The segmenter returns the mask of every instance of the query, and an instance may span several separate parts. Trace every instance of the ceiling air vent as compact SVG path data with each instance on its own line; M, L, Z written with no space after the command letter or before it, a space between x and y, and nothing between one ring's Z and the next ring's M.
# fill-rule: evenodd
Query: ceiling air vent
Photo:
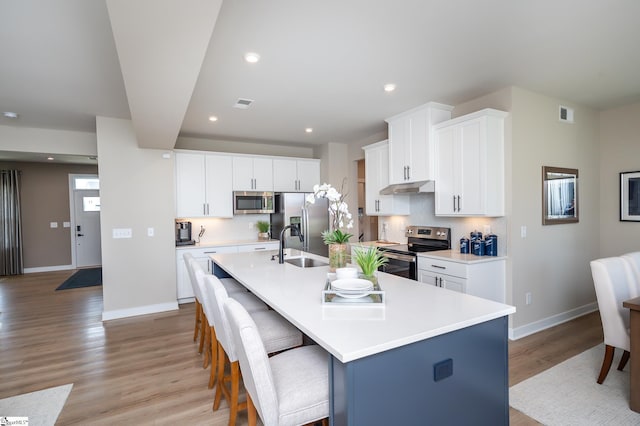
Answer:
M236 108L243 109L247 109L251 106L254 101L254 100L242 98L239 98L236 102L233 107Z
M573 123L574 121L574 110L570 108L560 105L559 108L559 120L562 122Z

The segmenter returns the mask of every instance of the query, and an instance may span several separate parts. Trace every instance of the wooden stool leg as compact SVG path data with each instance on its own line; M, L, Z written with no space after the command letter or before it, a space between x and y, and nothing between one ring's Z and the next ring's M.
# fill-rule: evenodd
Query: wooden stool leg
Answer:
M614 346L605 345L605 354L599 376L597 380L597 384L602 384L606 377L608 373L611 366L615 350Z
M205 324L208 324L204 311L202 309L200 319L200 340L198 353L201 354L203 350L204 345L205 329Z
M622 356L617 369L620 371L622 371L625 367L630 357L630 352L625 350Z
M209 364L210 356L210 349L209 351L210 345L210 337L211 339L210 331L210 327L206 326L205 329L204 349L203 369L206 369Z
M222 395L222 388L224 385L223 377L224 375L224 369L226 354L222 346L218 342L217 346L218 350L217 369L217 383L214 400L213 406L213 410L216 411L219 407Z
M209 389L213 388L215 383L218 355L218 348L217 350L218 344L217 339L214 327L210 327L210 343L211 361L210 376L208 386Z
M193 341L196 342L197 340L199 330L201 323L200 325L200 320L202 308L201 304L196 300L195 302L196 306L195 313L195 321L194 330Z
M239 388L240 376L239 361L231 362L231 391L229 405L230 407L229 426L235 426L237 416L239 409L238 399L239 397Z
M256 409L251 399L249 394L247 392L247 402L248 418L248 422L249 426L256 426L257 424L257 414Z

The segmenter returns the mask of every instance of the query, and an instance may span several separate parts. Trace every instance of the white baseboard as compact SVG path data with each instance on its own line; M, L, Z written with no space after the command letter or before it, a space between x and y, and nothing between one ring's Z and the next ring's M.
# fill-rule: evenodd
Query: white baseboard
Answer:
M179 309L177 301L174 302L143 306L132 308L115 310L107 311L103 311L102 316L102 321L106 321L137 316L170 311Z
M187 297L189 298L184 298L178 299L178 303L181 304L192 303L195 301L195 297Z
M37 267L31 268L24 268L24 273L27 274L31 273L50 272L55 271L70 270L75 269L73 265L58 265L54 266Z
M515 328L509 328L508 332L510 340L516 340L538 332L566 322L576 318L598 310L597 301L556 315L555 315Z

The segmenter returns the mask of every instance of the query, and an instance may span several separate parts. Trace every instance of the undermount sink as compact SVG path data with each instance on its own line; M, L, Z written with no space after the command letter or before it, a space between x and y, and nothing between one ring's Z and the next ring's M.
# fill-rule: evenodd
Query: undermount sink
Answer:
M322 261L307 257L299 257L295 258L285 259L285 262L291 264L295 266L304 268L311 267L327 266L329 264Z

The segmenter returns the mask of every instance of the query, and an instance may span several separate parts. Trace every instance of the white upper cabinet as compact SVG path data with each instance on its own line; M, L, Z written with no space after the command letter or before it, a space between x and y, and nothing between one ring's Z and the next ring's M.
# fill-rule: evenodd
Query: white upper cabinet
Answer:
M509 113L491 109L486 109L435 125L434 127L435 177L435 214L442 216L487 216L496 217L504 215L504 119Z
M233 217L232 202L232 187L229 177L232 172L232 161L230 156L195 153L185 153L177 152L175 156L176 166L176 217Z
M281 192L312 192L314 184L320 184L320 160L310 159L273 159L273 185L274 191Z
M410 198L406 195L380 195L379 191L388 185L389 175L389 150L388 141L386 140L381 142L363 147L365 151L365 198L366 214L372 216L399 215L408 215L410 212Z
M431 102L387 119L389 140L389 183L394 184L416 182L434 179L434 163L432 133L433 125L450 119L453 107L446 105Z
M273 191L273 160L270 158L266 158L246 156L233 157L233 190L246 191Z

